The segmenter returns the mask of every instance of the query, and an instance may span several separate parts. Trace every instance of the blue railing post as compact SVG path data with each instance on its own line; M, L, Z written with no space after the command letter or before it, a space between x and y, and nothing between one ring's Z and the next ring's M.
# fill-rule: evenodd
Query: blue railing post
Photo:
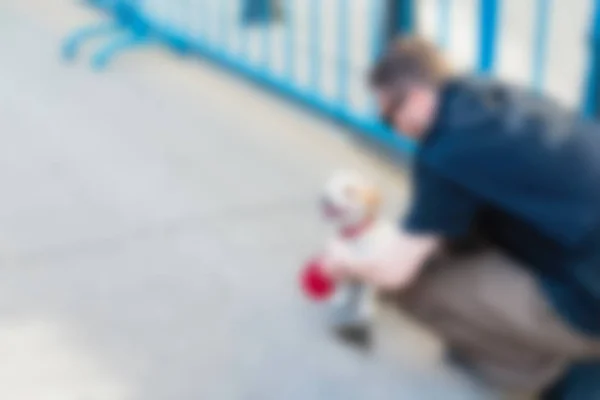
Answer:
M348 88L350 84L349 79L350 53L348 43L348 38L349 34L348 29L349 23L348 19L349 13L348 7L349 3L348 0L338 0L338 53L338 80L337 84L338 100L342 109L347 108L348 96Z
M267 25L273 19L273 14L270 0L243 0L242 5L242 20L245 25L262 24Z
M296 44L295 37L295 31L294 8L295 4L294 0L286 0L285 3L286 16L285 20L285 68L287 79L291 82L295 81Z
M385 0L385 15L387 16L385 40L387 44L389 42L399 35L409 34L413 32L414 28L415 15L414 14L416 9L415 7L414 0Z
M370 36L371 58L373 61L378 59L385 48L387 31L384 31L383 26L384 19L383 0L375 0L369 3L370 22L371 38Z
M263 24L261 27L262 31L261 44L261 51L262 65L269 70L271 62L271 24Z
M584 99L583 110L584 115L591 117L598 117L600 114L600 0L594 0L595 6L590 35L589 62L586 90Z
M321 0L313 0L309 3L311 8L310 13L309 27L310 33L310 61L311 65L310 70L310 82L311 90L316 94L320 93L321 79L322 49L321 44L321 25L322 21L321 14L321 9L322 5Z
M478 69L480 73L489 73L492 71L494 64L496 52L497 36L497 29L499 17L499 6L497 0L480 0L480 52Z
M63 44L62 49L63 58L70 60L76 57L80 47L87 40L113 33L120 29L120 25L113 21L112 21L80 29L66 39Z
M238 29L239 35L240 47L240 55L242 59L247 60L249 59L249 36L247 31L243 29ZM248 22L245 16L242 21L242 28L247 26ZM241 5L248 8L248 0L243 0Z
M154 32L148 21L141 13L139 0L125 0L109 2L98 0L93 0L90 2L107 11L113 16L114 22L93 27L80 29L68 38L63 45L63 57L69 59L74 58L83 42L96 36L107 34L116 34L92 56L91 62L93 69L102 70L116 54L123 50L148 43L153 39ZM184 51L185 47L182 42L177 44L177 49Z
M414 0L397 0L399 4L396 16L397 20L397 32L400 34L408 34L412 33L414 29L415 13L416 9L415 8Z
M536 20L534 48L534 58L532 70L532 85L538 91L542 89L544 82L544 72L546 57L546 51L548 39L548 29L550 16L551 0L537 0L536 15Z
M438 21L437 42L440 47L444 49L448 47L450 40L450 28L451 6L451 0L438 0Z
M227 6L226 8L227 3L226 1L222 1L218 3L218 8L217 13L218 15L216 19L219 23L217 35L217 41L222 49L227 53L229 43L229 39L227 29L228 26L227 21Z

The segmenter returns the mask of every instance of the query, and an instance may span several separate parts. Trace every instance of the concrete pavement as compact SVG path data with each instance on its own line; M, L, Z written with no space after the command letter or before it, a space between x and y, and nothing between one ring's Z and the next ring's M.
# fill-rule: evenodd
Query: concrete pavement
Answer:
M307 303L296 290L297 266L320 245L321 228L313 205L323 180L333 168L352 166L366 171L383 182L390 199L390 213L401 206L405 183L401 174L359 147L335 127L198 61L183 61L152 47L122 56L105 74L94 74L84 62L64 66L58 58L59 41L70 28L96 18L67 1L46 5L29 0L0 5L0 236L0 398L8 400L253 400L284 399L288 400L491 399L493 395L440 363L437 342L400 316L384 315L379 330L380 346L372 357L364 357L336 343L323 328L318 308Z

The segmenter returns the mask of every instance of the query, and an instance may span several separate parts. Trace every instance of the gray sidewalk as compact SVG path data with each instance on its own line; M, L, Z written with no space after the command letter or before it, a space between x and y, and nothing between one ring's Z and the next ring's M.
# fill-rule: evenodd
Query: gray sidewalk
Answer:
M123 56L104 74L91 73L84 59L73 65L62 65L58 59L59 39L71 28L85 21L70 1L45 6L30 0L0 5L0 262L0 398L4 400L271 400L490 399L491 395L439 363L439 349L434 340L399 316L383 315L380 330L381 345L372 357L361 357L333 340L322 326L318 307L308 304L297 291L296 274L300 263L319 247L321 229L314 205L321 182L334 167L356 166L379 178L390 193L391 211L402 202L404 183L401 175L352 144L339 130L247 84L199 62L183 62L152 47Z

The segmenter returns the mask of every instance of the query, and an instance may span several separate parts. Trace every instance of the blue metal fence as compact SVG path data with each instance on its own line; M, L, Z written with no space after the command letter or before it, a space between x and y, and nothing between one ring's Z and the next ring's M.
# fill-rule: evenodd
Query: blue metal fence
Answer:
M420 23L423 3L410 0L90 0L90 4L109 13L109 22L79 30L67 39L63 49L65 58L73 58L81 44L89 37L108 34L112 37L92 58L92 65L98 69L105 67L112 57L121 50L150 43L167 46L177 52L204 57L305 104L375 139L385 145L405 152L413 150L413 143L393 134L381 125L375 112L364 80L366 72L392 32L408 33L422 30ZM482 73L494 73L501 39L503 0L472 0L478 5L473 44L477 49L472 68ZM544 90L550 19L553 8L552 0L535 0L532 25L531 86ZM582 110L589 115L598 112L598 95L600 59L600 0L586 0L593 9L589 32L590 40L588 73L580 78L585 81ZM443 48L448 48L452 31L450 14L455 4L452 0L435 0L437 40Z

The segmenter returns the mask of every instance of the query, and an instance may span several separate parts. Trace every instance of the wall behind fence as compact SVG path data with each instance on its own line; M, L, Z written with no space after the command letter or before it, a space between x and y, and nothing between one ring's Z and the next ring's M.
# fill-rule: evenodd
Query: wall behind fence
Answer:
M365 80L368 69L388 38L390 20L399 30L411 29L434 40L444 48L458 68L496 74L511 81L534 86L540 90L547 91L572 105L579 104L587 89L590 54L589 37L592 16L599 14L599 0L278 0L91 0L97 5L107 10L117 22L116 29L123 35L98 53L97 65L103 64L116 51L138 43L158 43L208 58L300 101L388 145L408 152L413 148L410 142L399 139L379 123ZM67 54L74 54L82 38L106 29L93 27L76 33L66 42Z

